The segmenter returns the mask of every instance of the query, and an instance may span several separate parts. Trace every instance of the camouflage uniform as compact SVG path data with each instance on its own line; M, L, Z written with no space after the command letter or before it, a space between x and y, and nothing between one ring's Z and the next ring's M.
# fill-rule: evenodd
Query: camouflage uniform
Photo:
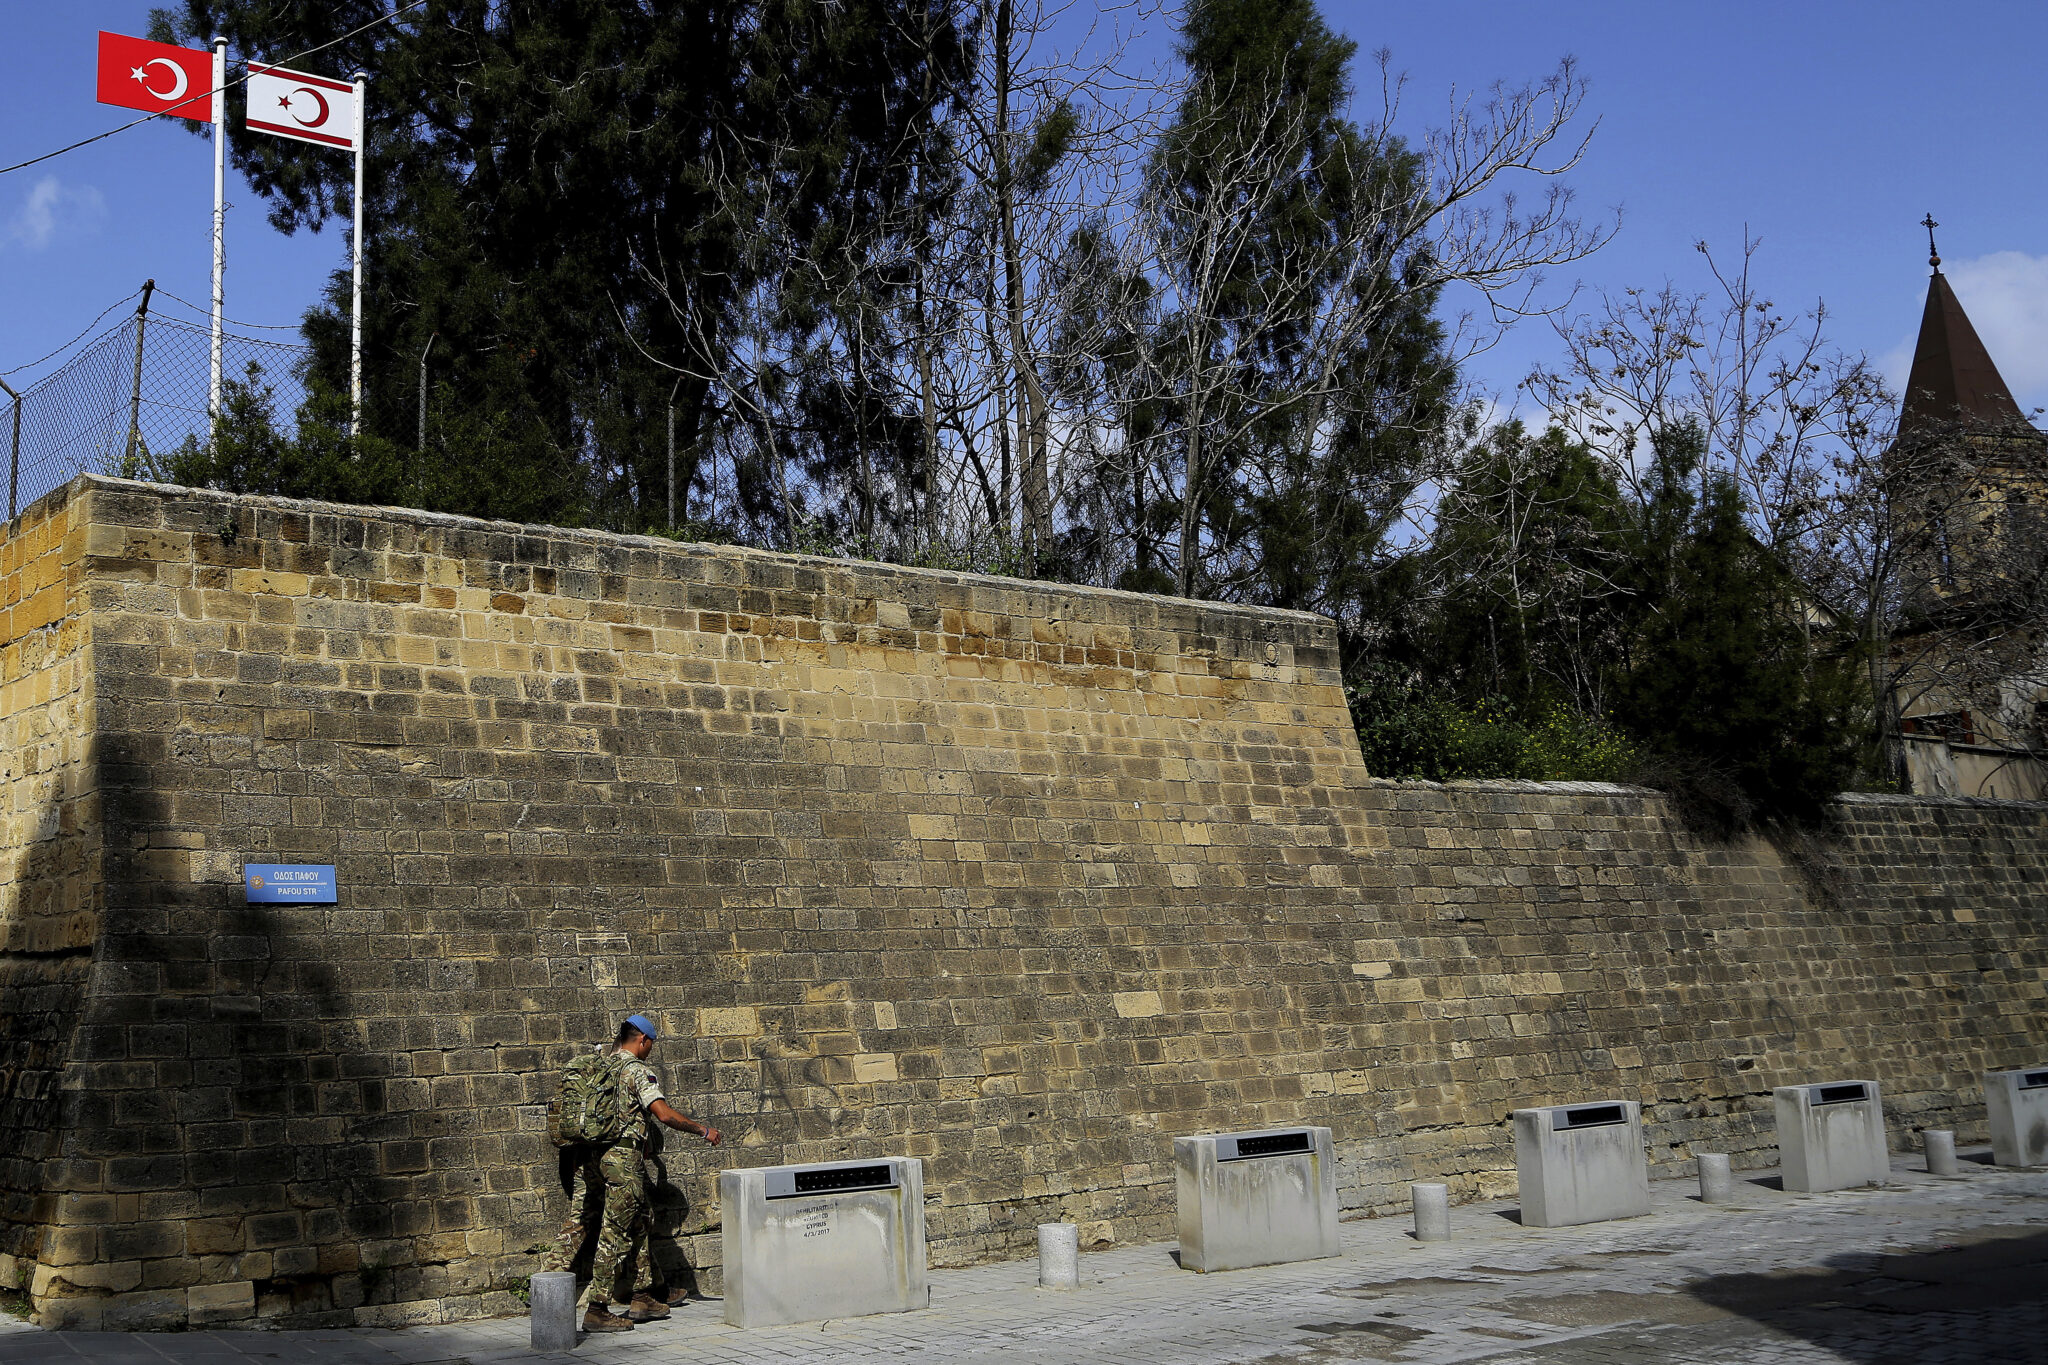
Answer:
M627 1256L635 1262L634 1293L647 1292L655 1282L643 1161L653 1103L666 1098L656 1075L645 1063L628 1056L621 1069L620 1084L636 1116L620 1140L608 1147L586 1145L571 1149L570 1208L554 1250L545 1259L546 1270L569 1270L594 1224L599 1230L587 1297L590 1302L608 1301Z

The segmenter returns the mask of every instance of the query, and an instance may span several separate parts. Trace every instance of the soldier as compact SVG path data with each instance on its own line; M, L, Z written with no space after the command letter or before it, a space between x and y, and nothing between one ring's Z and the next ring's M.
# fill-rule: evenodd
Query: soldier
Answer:
M584 1307L583 1330L601 1332L630 1330L634 1323L668 1317L670 1305L655 1295L643 1161L649 1135L648 1118L679 1131L696 1134L715 1147L720 1141L719 1131L679 1113L668 1104L658 1078L645 1061L658 1037L655 1025L643 1014L628 1017L607 1054L616 1058L619 1093L633 1115L622 1136L608 1145L582 1144L563 1149L563 1165L570 1168L570 1215L555 1249L545 1262L547 1269L569 1269L595 1221L599 1228L592 1276L579 1301ZM610 1293L626 1256L636 1252L635 1292L627 1316L614 1315L609 1308ZM601 1214L592 1209L599 1188L603 1190Z

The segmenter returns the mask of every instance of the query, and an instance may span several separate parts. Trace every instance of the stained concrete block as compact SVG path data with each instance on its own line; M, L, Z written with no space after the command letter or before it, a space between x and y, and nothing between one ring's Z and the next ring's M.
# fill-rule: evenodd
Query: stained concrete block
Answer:
M36 1325L47 1330L98 1331L104 1328L104 1307L106 1299L98 1297L88 1298L64 1297L37 1301L34 1319Z
M1647 1215L1651 1207L1639 1102L1613 1101L1514 1110L1513 1116L1521 1221L1526 1226L1555 1227Z
M1181 1268L1203 1273L1340 1255L1332 1132L1326 1127L1301 1128L1175 1138L1174 1149Z
M249 1318L255 1314L254 1284L250 1281L235 1281L230 1283L192 1286L185 1290L188 1324L194 1328Z
M904 1311L929 1306L921 1160L916 1158L879 1158L874 1160L732 1170L720 1174L725 1322L736 1327L753 1327Z
M2002 1166L2048 1166L2048 1066L2017 1070L1985 1073L1984 1083L1985 1101L1995 1164Z
M177 1288L114 1294L101 1299L101 1326L108 1331L157 1331L174 1330L188 1325L188 1290Z
M1780 1148L1783 1184L1787 1191L1820 1192L1886 1182L1890 1168L1879 1087L1875 1081L1853 1080L1777 1088L1774 1092L1777 1134Z

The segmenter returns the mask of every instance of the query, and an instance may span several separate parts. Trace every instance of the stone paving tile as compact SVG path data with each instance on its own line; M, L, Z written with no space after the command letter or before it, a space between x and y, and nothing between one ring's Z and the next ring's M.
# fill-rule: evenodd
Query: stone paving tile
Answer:
M2012 1173L1973 1165L1961 1178L1936 1181L1901 1161L1886 1189L1805 1196L1750 1182L1735 1207L1701 1206L1690 1182L1659 1182L1652 1217L1566 1229L1521 1228L1509 1203L1455 1209L1453 1242L1417 1244L1402 1219L1343 1224L1344 1257L1205 1277L1179 1271L1167 1245L1128 1247L1083 1256L1084 1288L1067 1293L1038 1290L1032 1261L933 1272L932 1309L908 1314L741 1331L723 1325L716 1301L692 1301L667 1322L584 1342L571 1354L530 1353L523 1318L396 1331L240 1332L140 1335L0 1330L0 1365L651 1365L687 1360L783 1365L866 1360L930 1363L1024 1359L1076 1365L1333 1365L1354 1361L1510 1365L1701 1365L1728 1362L1873 1365L2048 1360L2048 1173Z

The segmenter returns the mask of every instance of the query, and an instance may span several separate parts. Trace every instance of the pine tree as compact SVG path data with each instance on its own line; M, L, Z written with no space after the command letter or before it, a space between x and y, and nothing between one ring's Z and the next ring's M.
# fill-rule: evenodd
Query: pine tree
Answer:
M1852 655L1815 649L1809 604L1780 562L1752 535L1734 480L1719 472L1700 475L1703 439L1696 427L1683 426L1655 432L1653 475L1633 533L1634 599L1627 660L1616 690L1615 717L1663 760L1662 779L1695 814L1730 831L1753 817L1810 821L1858 772L1868 717L1859 712L1857 671Z
M227 36L235 53L269 59L331 42L309 66L370 72L365 330L366 430L401 447L413 444L423 355L431 391L429 447L357 495L518 519L597 523L636 529L657 525L667 505L668 407L674 401L681 507L701 485L720 406L709 385L672 369L693 326L720 341L748 284L744 220L729 212L731 187L756 173L774 135L801 130L774 169L797 188L786 208L797 233L852 232L894 212L905 197L933 68L939 99L954 86L967 55L950 7L934 6L914 26L887 0L819 6L796 0L705 0L687 5L623 6L603 0L438 0L392 23L372 24L388 7L365 0L191 0L154 18L160 37ZM318 229L350 212L351 171L348 157L243 131L239 108L229 114L232 155L284 230ZM305 319L316 391L346 391L348 279L337 271L327 303ZM829 393L806 399L834 422L854 421L861 451L898 416L863 398L835 411ZM823 484L843 487L847 441L812 452ZM680 314L648 288L652 271L677 284ZM332 402L307 415L332 430ZM350 482L331 470L322 492Z
M1313 609L1353 620L1389 535L1454 417L1455 373L1433 314L1437 290L1418 282L1421 258L1381 242L1393 205L1411 206L1423 193L1419 159L1396 138L1366 135L1346 116L1354 42L1331 32L1310 0L1202 0L1188 9L1179 50L1192 80L1174 123L1162 133L1148 168L1160 305L1142 320L1160 368L1152 412L1154 458L1121 463L1137 522L1147 497L1175 505L1176 589Z

